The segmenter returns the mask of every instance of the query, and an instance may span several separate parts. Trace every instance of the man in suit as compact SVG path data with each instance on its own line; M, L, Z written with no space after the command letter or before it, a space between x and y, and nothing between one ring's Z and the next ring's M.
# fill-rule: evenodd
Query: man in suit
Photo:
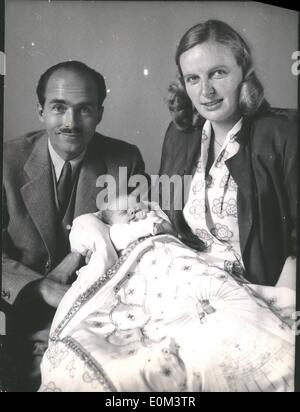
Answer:
M39 364L47 343L50 323L61 298L69 287L75 272L83 263L81 255L69 252L68 233L73 219L81 214L97 211L96 198L102 188L96 186L97 178L105 174L113 176L118 183L120 166L127 168L127 178L134 174L144 174L144 162L137 147L124 142L100 135L94 131L101 120L103 112L103 102L106 96L106 89L103 76L81 62L67 60L50 68L41 76L37 88L39 118L45 126L45 130L30 133L17 139L6 142L4 146L3 169L4 192L3 199L3 235L2 296L8 318L7 328L11 343L11 350L20 362L21 390L35 390L39 384ZM127 186L128 181L121 181L118 187Z

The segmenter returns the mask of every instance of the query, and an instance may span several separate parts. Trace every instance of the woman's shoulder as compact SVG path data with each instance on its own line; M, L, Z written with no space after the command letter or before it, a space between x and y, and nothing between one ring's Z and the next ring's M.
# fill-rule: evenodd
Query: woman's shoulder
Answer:
M193 133L195 129L195 128L191 126L184 129L183 128L179 128L174 122L175 121L171 121L168 126L166 132L166 137L178 138L182 138L183 136L187 136Z
M269 108L269 109L258 113L252 116L251 120L254 125L262 127L271 127L271 129L277 128L281 129L282 128L289 127L294 128L297 124L297 120L298 114L296 109Z
M172 120L169 124L165 134L164 145L165 146L172 145L170 146L180 147L181 145L185 145L189 141L194 140L195 136L199 136L199 133L200 135L202 129L202 125L192 126L190 126L184 129L179 128Z
M269 109L253 116L249 119L251 126L252 134L251 132L253 142L258 141L261 143L265 143L277 141L280 144L284 144L288 141L294 141L296 144L297 138L297 110L291 109L287 109L269 108Z

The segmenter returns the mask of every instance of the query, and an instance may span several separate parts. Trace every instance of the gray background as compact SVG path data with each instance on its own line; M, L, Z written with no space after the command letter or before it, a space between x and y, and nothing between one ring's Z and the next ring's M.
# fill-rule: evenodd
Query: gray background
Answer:
M38 78L48 67L60 61L71 59L81 60L105 75L109 93L106 101L103 120L97 129L101 132L137 144L142 152L148 173L157 173L159 167L161 147L170 116L164 100L169 82L174 78L176 71L174 60L176 45L185 31L194 24L209 18L221 19L230 24L242 34L251 46L258 75L265 87L266 97L273 106L291 108L297 108L297 77L291 74L291 55L297 48L297 12L253 2L154 2L48 1L7 0L6 4L5 23L5 48L7 56L7 73L5 77L4 139L10 139L24 133L41 127L36 114L36 102L35 89Z

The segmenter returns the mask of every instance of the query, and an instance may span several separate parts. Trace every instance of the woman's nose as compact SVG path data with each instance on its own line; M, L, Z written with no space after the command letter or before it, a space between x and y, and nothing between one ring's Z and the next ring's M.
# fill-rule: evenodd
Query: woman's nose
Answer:
M209 79L205 81L203 81L202 86L202 91L201 91L203 96L207 98L213 96L215 94L215 90L210 80Z

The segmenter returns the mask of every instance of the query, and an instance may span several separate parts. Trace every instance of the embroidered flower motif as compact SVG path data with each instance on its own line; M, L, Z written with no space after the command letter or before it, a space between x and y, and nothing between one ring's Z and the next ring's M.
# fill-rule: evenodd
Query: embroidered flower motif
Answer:
M222 241L230 240L233 236L233 232L228 229L230 228L226 225L223 225L219 223L215 223L217 224L211 229L211 233L217 238Z
M54 344L50 344L47 351L46 352L46 357L49 361L52 367L55 368L59 366L62 360L66 358L67 357L69 353L69 349L65 347L55 343Z
M214 241L212 236L204 229L197 229L196 232L196 234L201 241L203 242L205 247L210 250L211 248L211 246Z
M203 163L199 160L200 161L197 161L195 165L196 169L196 172L200 173L203 169L202 164Z
M221 180L219 187L222 188L226 187L227 185L227 189L230 191L236 191L238 187L232 176L228 173L226 173Z
M194 217L195 219L204 218L205 216L206 208L205 201L204 199L200 200L196 199L195 200L194 199L190 208L190 213L195 216Z
M236 200L232 198L227 201L223 201L223 197L221 197L213 200L212 211L215 214L220 218L223 219L225 215L226 216L232 216L236 218L237 218L237 205Z
M236 218L237 218L237 203L235 199L234 198L230 198L232 199L229 199L225 206L225 211L228 216L232 216Z
M230 175L228 183L228 190L232 191L236 191L238 188L238 187L232 176Z
M56 386L56 384L52 381L51 381L47 384L48 385L44 387L42 391L45 392L62 392L60 388Z
M193 193L195 194L202 191L202 190L204 186L204 181L199 179L200 180L198 180L193 184L192 189Z
M223 197L218 198L213 200L212 208L212 212L218 216L218 217L222 219L224 218L223 213L223 209L225 205L226 208L226 204L223 200Z
M68 369L69 375L72 379L73 377L74 379L76 368L77 370L76 361L75 355L72 360L67 364L66 369L67 371Z
M83 382L87 383L91 383L93 381L97 381L99 377L99 374L95 371L91 369L88 369L87 365L86 367L86 371L82 374L82 378Z

